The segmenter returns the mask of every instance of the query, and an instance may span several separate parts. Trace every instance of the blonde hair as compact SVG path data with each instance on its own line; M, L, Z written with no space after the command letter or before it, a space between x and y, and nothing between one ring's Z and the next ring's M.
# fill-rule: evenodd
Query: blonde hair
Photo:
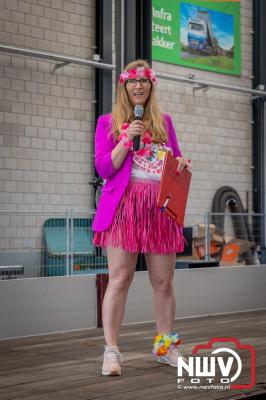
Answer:
M167 141L167 134L163 114L158 105L154 86L152 83L149 97L145 106L143 117L143 119L145 130L148 130L152 133L153 141L158 143L159 142L163 143ZM134 119L134 111L127 94L125 83L123 84L118 84L116 98L116 103L113 108L112 113L112 132L115 138L119 137L119 132L124 122L132 122ZM130 63L125 67L124 71L139 67L150 68L149 64L144 60L137 60Z

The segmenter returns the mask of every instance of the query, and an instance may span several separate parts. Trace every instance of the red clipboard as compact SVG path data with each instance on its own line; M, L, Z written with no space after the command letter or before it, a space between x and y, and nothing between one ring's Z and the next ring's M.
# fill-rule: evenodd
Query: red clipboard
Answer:
M161 209L164 212L177 222L178 224L183 225L184 221L185 214L187 201L191 179L192 175L190 171L186 168L184 168L179 176L176 172L178 165L178 161L169 151L165 156L164 161L159 193L158 195L157 204Z

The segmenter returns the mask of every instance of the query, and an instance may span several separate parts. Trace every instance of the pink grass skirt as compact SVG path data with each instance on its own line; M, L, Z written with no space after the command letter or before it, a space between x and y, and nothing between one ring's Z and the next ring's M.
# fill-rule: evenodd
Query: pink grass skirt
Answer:
M118 247L132 253L146 253L161 254L178 253L184 251L184 244L183 227L179 225L174 221L165 213L161 212L157 204L157 199L159 188L159 182L143 181L131 180L118 206L111 225L106 231L99 232L95 232L94 237L93 244L104 248L109 247Z

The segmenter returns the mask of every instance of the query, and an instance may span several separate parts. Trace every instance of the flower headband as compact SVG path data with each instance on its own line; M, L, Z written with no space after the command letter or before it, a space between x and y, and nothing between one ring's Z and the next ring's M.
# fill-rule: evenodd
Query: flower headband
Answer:
M123 71L120 75L119 78L119 82L122 86L128 79L135 79L138 77L145 77L149 79L152 83L154 85L156 85L158 83L158 79L155 74L151 68L139 67L135 68L134 68L127 71Z

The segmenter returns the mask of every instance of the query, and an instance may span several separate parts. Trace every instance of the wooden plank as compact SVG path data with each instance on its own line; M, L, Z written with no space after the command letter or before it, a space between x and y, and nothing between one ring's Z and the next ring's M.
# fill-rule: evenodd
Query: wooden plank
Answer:
M123 366L123 373L121 377L101 377L101 370L103 347L103 329L96 329L85 331L64 333L26 338L8 340L0 342L0 400L22 399L29 400L74 400L85 399L134 400L138 398L149 400L189 399L193 400L204 399L208 396L208 400L228 399L226 392L206 390L176 390L176 370L172 367L156 363L152 358L151 353L153 337L155 332L155 323L149 323L126 326L122 326L120 338L120 349L125 359ZM255 312L176 320L175 325L175 330L182 333L184 354L189 355L195 344L206 343L213 337L237 337L241 342L253 344L257 352L257 384L253 391L262 390L266 372L266 352L265 347L266 311ZM249 370L244 370L245 375L249 374ZM232 390L228 394L233 395Z

